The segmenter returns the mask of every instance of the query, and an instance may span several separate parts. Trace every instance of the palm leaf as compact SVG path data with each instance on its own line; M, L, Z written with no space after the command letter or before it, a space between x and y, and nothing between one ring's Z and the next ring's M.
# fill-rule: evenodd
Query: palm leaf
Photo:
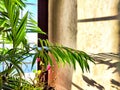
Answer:
M16 35L14 40L15 44L15 48L16 47L23 41L24 38L25 40L25 35L26 25L28 13L28 11L23 18L21 20L20 24L17 29L16 32L17 30Z
M50 60L52 60L49 56L48 52L49 53L51 53L55 59L58 64L62 62L62 63L66 64L67 62L69 65L73 65L74 69L76 68L76 62L78 62L80 67L81 67L81 68L84 73L85 69L87 71L91 70L89 68L89 63L88 65L89 61L90 61L94 63L94 59L84 52L82 51L77 50L70 48L57 45L50 44L47 39L45 42L45 40L41 40L40 38L40 43L42 47L40 51L39 49L40 58L45 59L46 63L45 61L45 64L52 63L54 63ZM43 47L47 47L47 49L45 48ZM47 46L44 46L45 45ZM48 57L50 58L47 58Z
M38 56L39 55L35 54L33 60L32 59L32 64L31 69L32 69L36 61L36 59Z
M24 4L22 0L14 0L15 2L15 4L16 2L18 6L22 9L26 6L25 3Z

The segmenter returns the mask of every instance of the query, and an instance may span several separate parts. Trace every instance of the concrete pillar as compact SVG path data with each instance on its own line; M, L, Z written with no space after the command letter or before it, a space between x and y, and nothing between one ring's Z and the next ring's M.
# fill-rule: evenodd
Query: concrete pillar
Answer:
M61 44L68 47L75 48L76 48L76 44L77 22L77 0L49 0L49 39L51 42ZM56 64L56 62L54 68L52 72L50 72L49 83L51 85L56 88L54 89L57 90L69 90L71 89L71 85L72 77L73 68L72 68L67 65L63 67L62 66L61 64L59 69Z

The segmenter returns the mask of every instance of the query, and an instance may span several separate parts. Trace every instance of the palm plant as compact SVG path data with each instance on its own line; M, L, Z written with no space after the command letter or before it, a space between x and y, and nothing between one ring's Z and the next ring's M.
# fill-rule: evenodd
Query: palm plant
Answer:
M83 70L89 71L89 67L88 63L89 61L94 62L92 58L87 54L85 52L73 49L68 47L63 47L65 46L50 43L48 40L45 40L39 39L41 46L41 47L36 46L32 47L31 47L27 41L26 37L26 33L31 32L39 33L41 34L45 34L37 25L35 21L31 18L27 16L29 16L29 12L25 12L27 13L21 18L20 17L20 10L22 10L25 6L24 2L20 0L0 0L0 39L0 44L4 46L1 49L0 47L0 64L4 62L6 66L4 70L0 72L0 88L3 89L11 90L12 88L16 88L16 85L19 89L17 90L21 90L22 85L24 85L25 84L21 84L23 80L20 75L24 75L24 73L21 67L21 64L23 64L23 61L28 57L34 56L32 63L32 67L34 66L36 59L36 58L40 58L44 63L44 67L46 67L50 62L51 66L53 63L51 57L49 56L49 52L50 53L54 56L56 61L58 64L62 62L65 64L68 63L69 65L73 65L74 69L76 66L76 62L78 62L83 72L85 71ZM18 81L21 83L14 85L13 81ZM7 44L11 45L11 47L7 48L5 46ZM21 78L16 80L15 78L19 78L17 77ZM33 51L35 52L30 52Z

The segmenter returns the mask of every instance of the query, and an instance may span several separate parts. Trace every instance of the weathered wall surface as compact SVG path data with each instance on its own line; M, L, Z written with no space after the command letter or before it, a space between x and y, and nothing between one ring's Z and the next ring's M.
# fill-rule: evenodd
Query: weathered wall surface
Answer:
M78 21L79 19L77 30L78 28L77 39L77 49L82 50L88 53L117 53L119 52L120 34L119 35L120 29L119 20L118 20L120 16L118 15L119 13L119 0L77 0L78 14ZM101 56L102 57L95 56L95 59L97 64L95 65L91 63L90 64L90 73L84 72L86 73L82 74L80 69L79 66L78 66L76 71L74 72L72 84L72 90L120 90L120 58L115 58L111 57L107 54L100 54Z
M75 48L76 48L76 44L77 22L77 6L76 8L77 4L77 0L49 0L49 40L54 43L58 43L68 47ZM55 86L55 90L70 90L71 88L72 75L73 69L66 65L63 69L62 67L58 69L55 63L54 69L49 76L49 84L53 86L54 88Z

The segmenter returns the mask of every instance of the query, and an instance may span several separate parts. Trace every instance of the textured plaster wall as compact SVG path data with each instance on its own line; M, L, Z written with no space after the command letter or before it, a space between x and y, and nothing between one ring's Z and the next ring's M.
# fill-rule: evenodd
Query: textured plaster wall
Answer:
M120 41L120 36L119 31L120 33L119 16L119 0L77 0L77 13L78 11L77 17L79 21L77 25L77 49L82 50L88 53L92 53L96 54L100 53L104 53L105 54L98 54L102 57L94 56L96 63L95 65L91 63L90 64L90 73L85 72L82 75L80 67L78 66L76 71L74 72L72 84L72 90L120 90L120 58L115 58L105 53L118 53L119 53Z

